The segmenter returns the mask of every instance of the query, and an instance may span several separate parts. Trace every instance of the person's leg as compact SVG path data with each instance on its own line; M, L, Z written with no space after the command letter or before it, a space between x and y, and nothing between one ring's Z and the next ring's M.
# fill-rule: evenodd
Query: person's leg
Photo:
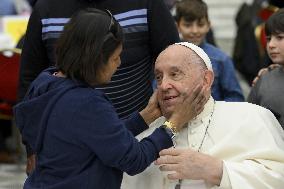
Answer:
M0 163L10 163L14 162L13 158L9 152L8 148L6 144L6 141L7 137L11 136L11 130L12 125L10 120L0 120Z

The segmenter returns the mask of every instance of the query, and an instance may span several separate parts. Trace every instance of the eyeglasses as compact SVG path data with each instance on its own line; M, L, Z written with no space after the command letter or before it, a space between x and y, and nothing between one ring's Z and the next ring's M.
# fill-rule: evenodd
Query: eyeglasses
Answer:
M105 9L106 13L110 16L111 19L109 27L109 31L111 31L112 26L113 28L114 23L114 19L112 13L107 9Z

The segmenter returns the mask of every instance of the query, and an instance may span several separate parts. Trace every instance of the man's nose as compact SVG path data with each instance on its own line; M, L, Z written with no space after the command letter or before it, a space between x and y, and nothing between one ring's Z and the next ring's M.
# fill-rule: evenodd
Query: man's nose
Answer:
M163 80L161 82L159 87L164 91L171 88L172 86L170 82L167 78L163 78Z

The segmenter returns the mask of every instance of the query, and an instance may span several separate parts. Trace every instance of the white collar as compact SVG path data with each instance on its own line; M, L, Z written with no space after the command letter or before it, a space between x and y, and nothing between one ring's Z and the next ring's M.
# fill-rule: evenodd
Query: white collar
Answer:
M212 112L214 109L215 100L214 100L212 96L210 96L210 97L206 103L202 112L198 115L192 120L189 123L190 126L193 122L193 125L195 125L200 122L205 122L212 113Z

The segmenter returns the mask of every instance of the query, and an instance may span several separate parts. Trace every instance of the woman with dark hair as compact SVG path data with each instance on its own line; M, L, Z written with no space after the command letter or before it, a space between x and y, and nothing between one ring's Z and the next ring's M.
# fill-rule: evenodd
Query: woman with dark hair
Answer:
M56 67L47 69L40 74L31 85L23 101L14 108L16 123L22 134L23 140L28 142L32 149L36 154L36 168L27 179L24 186L25 189L34 188L62 189L95 188L120 188L123 170L131 175L141 172L157 158L160 150L171 147L173 143L172 139L175 135L185 124L187 120L192 118L199 112L205 100L203 94L204 90L197 87L194 93L186 98L169 119L151 135L139 142L133 137L148 128L148 124L162 115L154 93L145 109L140 112L134 112L126 121L121 121L110 102L103 92L97 89L97 86L109 82L120 63L120 56L123 38L122 29L109 11L103 11L96 9L87 9L76 13L65 26L56 48Z
M107 9L111 11L113 15L121 25L124 33L123 48L121 55L121 64L112 78L110 82L97 88L103 91L112 102L120 118L128 118L130 114L136 111L140 111L145 108L153 92L152 84L153 78L153 64L159 53L171 44L179 41L178 33L175 26L174 21L163 0L125 0L121 1L115 0L34 0L33 5L33 10L28 23L24 44L22 49L19 76L18 100L21 101L26 93L31 83L43 70L55 65L55 45L63 30L63 26L67 23L71 16L78 11L87 8ZM33 168L33 151L26 144L27 156L27 173L31 172Z
M65 28L65 33L58 41L56 51L56 66L61 72L61 73L74 80L78 79L92 86L108 83L116 69L120 64L120 56L122 49L123 34L120 26L111 15L111 14L108 10L109 17L106 17L105 14L98 14L102 11L95 9L87 9L87 11L80 16L75 16ZM108 21L110 16L112 18L110 22ZM109 57L112 62L108 63ZM95 18L93 14L97 14ZM105 24L109 22L109 26ZM91 19L96 19L91 22Z

